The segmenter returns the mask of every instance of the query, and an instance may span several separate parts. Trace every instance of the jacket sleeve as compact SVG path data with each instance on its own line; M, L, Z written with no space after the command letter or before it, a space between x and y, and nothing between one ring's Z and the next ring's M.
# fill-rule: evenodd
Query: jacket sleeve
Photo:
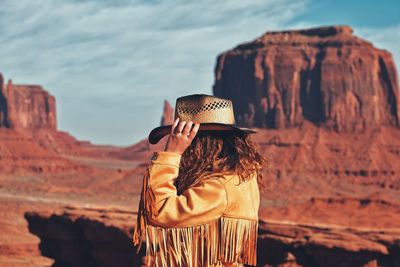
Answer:
M179 166L181 155L177 153L161 151L163 152L154 152L149 168L148 184L152 191L155 207L157 211L155 216L151 218L147 218L150 223L157 226L168 227L178 227L191 226L210 222L221 217L227 206L227 194L224 186L218 179L208 179L188 189L178 196L176 187L174 185L174 181L177 177L179 172Z

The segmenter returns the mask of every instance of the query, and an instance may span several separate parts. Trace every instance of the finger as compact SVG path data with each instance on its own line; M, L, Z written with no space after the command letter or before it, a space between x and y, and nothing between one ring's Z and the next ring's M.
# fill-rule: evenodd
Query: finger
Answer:
M182 133L184 136L188 136L191 130L193 123L194 122L190 121L188 122L187 122L182 132Z
M175 128L178 124L179 120L179 116L177 119L176 118L171 128L171 134L174 133Z
M189 134L188 137L192 139L195 137L199 129L200 125L200 123L195 123L195 126L194 124L193 128Z
M182 131L186 123L186 121L181 121L177 127L176 128L175 134L182 133Z

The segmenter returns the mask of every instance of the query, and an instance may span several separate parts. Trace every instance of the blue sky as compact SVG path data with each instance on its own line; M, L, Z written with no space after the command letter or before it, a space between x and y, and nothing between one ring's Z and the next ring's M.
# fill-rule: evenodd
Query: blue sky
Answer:
M390 0L383 1L361 0L344 1L340 0L263 0L246 1L238 0L170 1L86 0L0 0L2 7L0 11L0 70L7 79L11 78L18 84L40 84L57 98L58 126L60 130L68 131L79 139L101 144L129 145L147 137L150 130L159 124L164 98L174 104L176 98L182 95L197 93L210 94L214 78L213 72L216 55L241 43L252 40L269 30L282 30L336 24L346 24L352 26L356 34L372 42L378 47L391 51L399 67L400 59L400 1Z

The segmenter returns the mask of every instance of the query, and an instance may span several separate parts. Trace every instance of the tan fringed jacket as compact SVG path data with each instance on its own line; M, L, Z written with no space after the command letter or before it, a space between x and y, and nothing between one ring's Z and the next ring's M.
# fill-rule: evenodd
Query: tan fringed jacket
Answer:
M133 238L134 243L140 246L142 237L146 242L146 255L153 259L151 266L174 267L174 266L185 267L233 266L256 265L257 236L258 224L258 212L260 200L259 188L255 176L250 180L239 184L239 176L235 174L222 175L208 179L190 188L178 196L174 181L178 175L181 155L173 152L155 152L143 180L143 188L139 208L138 223Z

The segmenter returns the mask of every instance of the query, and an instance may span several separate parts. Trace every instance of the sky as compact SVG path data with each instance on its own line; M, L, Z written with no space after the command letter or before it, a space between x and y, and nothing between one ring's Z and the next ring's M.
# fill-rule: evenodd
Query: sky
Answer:
M178 96L196 93L212 94L212 87L214 80L214 69L217 55L241 43L253 40L267 31L294 29L337 24L344 24L353 27L355 34L372 42L376 47L389 50L393 54L399 70L400 66L400 1L396 0L247 0L203 0L193 1L171 0L166 1L156 0L34 0L0 0L0 70L6 79L12 79L15 84L39 84L56 97L58 128L70 133L80 140L88 140L96 144L131 145L147 137L151 129L159 125L164 101L168 100L173 106Z

